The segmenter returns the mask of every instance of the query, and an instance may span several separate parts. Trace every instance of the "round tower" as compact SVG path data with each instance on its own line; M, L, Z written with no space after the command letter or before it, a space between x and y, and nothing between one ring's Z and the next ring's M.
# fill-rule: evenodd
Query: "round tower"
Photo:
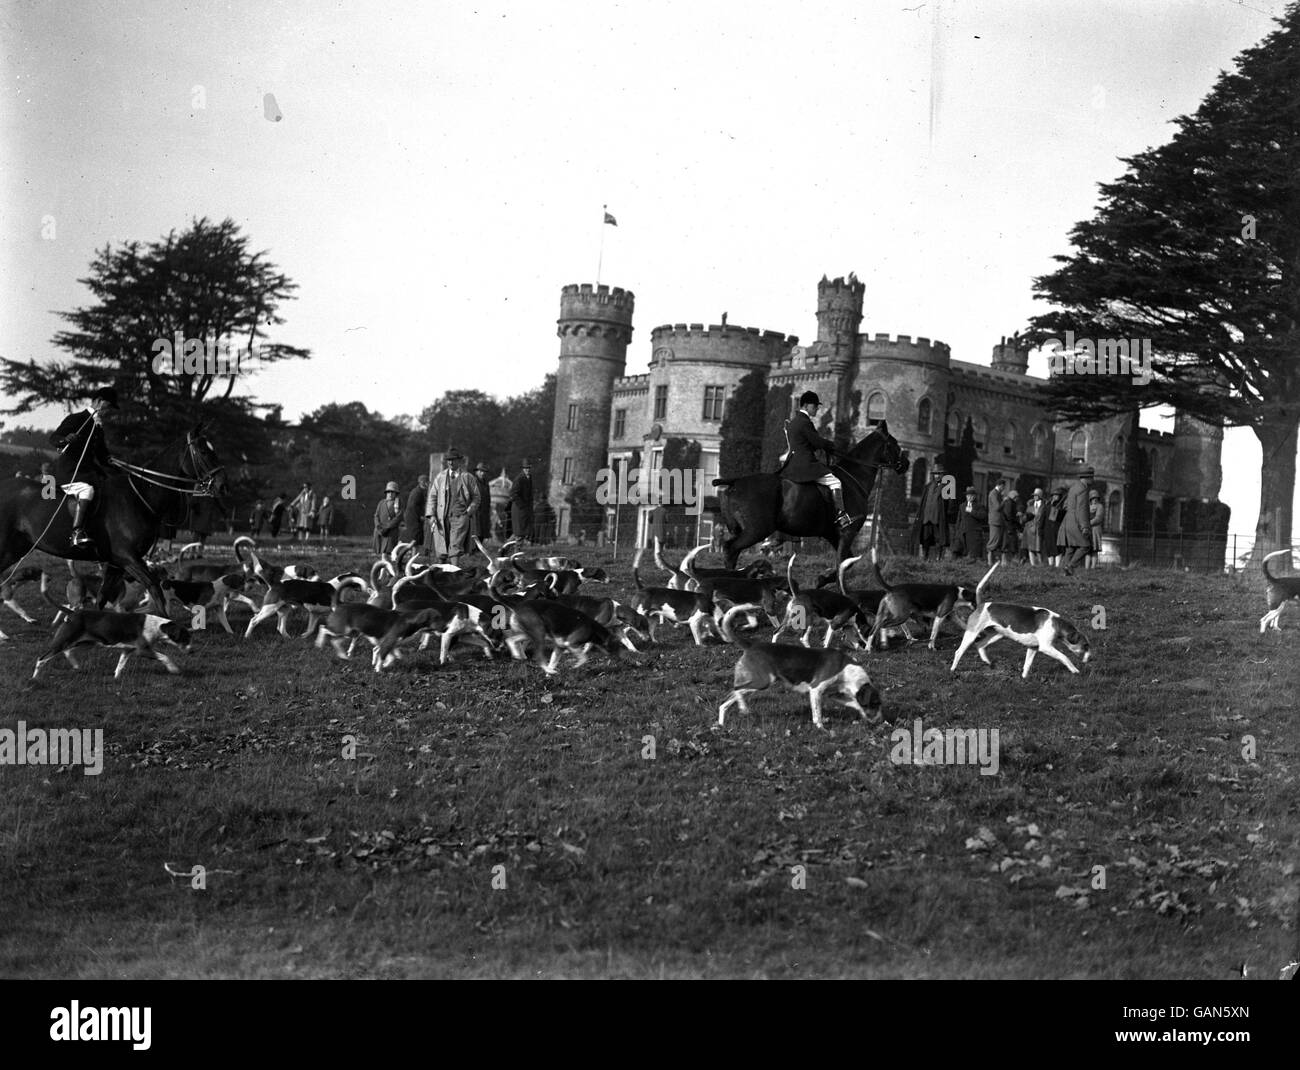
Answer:
M567 534L568 510L563 500L573 486L584 485L594 494L597 472L606 465L613 381L624 373L627 349L633 334L634 293L605 285L573 284L563 286L557 333L561 341L557 373L548 498L558 514L561 534Z
M1222 481L1221 456L1223 429L1202 421L1182 412L1175 412L1174 451L1171 492L1176 497L1207 500L1217 500Z
M830 361L833 372L843 372L849 368L854 358L856 342L863 315L864 284L851 273L846 281L842 276L830 281L824 276L818 285L817 314L819 347Z
M1027 374L1029 350L1021 341L1018 332L1009 339L1003 335L1000 344L993 346L991 365L993 369L1023 375Z

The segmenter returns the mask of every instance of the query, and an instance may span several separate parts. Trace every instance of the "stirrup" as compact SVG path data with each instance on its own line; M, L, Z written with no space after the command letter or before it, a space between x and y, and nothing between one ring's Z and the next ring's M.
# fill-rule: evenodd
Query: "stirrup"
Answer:
M89 545L92 541L81 528L74 528L71 537L71 545L76 546Z
M841 510L835 518L835 524L841 528L846 529L853 526L854 521L845 511Z

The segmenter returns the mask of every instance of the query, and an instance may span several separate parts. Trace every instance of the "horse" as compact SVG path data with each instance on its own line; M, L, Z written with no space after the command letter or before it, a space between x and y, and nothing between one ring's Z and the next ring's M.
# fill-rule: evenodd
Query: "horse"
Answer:
M170 470L158 471L114 460L114 470L101 478L85 530L91 543L79 546L71 545L72 521L63 494L48 495L45 482L19 477L0 480L0 578L34 548L59 558L105 563L105 578L96 601L98 609L121 592L124 573L145 585L157 608L167 605L159 583L144 561L155 542L162 524L183 523L189 495L211 494L219 498L226 490L224 470L200 423L186 434L186 443Z
M792 537L824 537L835 549L841 562L849 556L852 544L870 510L870 493L879 468L890 468L899 473L906 473L909 463L907 456L882 421L866 436L830 466L842 482L845 508L850 515L862 518L843 530L836 525L834 506L818 484L791 483L775 471L711 481L722 490L720 502L723 523L729 534L721 543L727 569L735 569L740 552L776 532ZM833 569L819 577L818 586L835 579Z

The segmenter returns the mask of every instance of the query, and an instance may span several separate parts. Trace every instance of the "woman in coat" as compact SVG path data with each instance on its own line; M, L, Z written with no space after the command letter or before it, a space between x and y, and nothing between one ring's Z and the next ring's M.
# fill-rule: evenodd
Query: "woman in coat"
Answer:
M1099 491L1090 492L1089 504L1091 535L1092 546L1087 565L1088 568L1099 568L1099 557L1102 544L1102 535L1104 523L1104 508Z
M1030 565L1040 565L1042 556L1042 523L1045 518L1043 492L1042 488L1036 488L1026 506L1025 541Z
M1042 527L1041 552L1046 555L1047 563L1050 567L1057 567L1060 561L1061 543L1059 538L1061 523L1064 516L1064 503L1066 492L1065 487L1058 487L1053 492L1050 499L1043 509L1044 517Z
M374 531L372 547L376 554L389 554L398 542L403 515L399 499L399 485L394 481L389 481L386 486L385 498L378 504L374 516Z

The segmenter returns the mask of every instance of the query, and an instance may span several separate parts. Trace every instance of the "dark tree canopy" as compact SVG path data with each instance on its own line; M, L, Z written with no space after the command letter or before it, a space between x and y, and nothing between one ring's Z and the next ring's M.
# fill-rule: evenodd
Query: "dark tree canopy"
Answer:
M720 428L719 477L730 478L760 471L762 467L763 439L767 407L767 389L766 378L762 370L756 369L743 376L727 404Z
M1077 338L1151 340L1152 381L1139 385L1130 374L1057 375L1048 389L1054 406L1073 425L1155 405L1171 405L1213 423L1252 427L1264 448L1262 513L1283 509L1285 530L1260 534L1289 539L1297 428L1300 423L1300 93L1300 5L1292 5L1263 43L1240 54L1235 71L1224 73L1195 114L1174 119L1177 131L1169 143L1124 160L1129 169L1119 180L1101 186L1101 203L1094 218L1077 224L1069 235L1076 252L1055 258L1063 266L1036 281L1036 296L1057 306L1055 311L1033 318L1031 338L1037 345L1072 330Z

